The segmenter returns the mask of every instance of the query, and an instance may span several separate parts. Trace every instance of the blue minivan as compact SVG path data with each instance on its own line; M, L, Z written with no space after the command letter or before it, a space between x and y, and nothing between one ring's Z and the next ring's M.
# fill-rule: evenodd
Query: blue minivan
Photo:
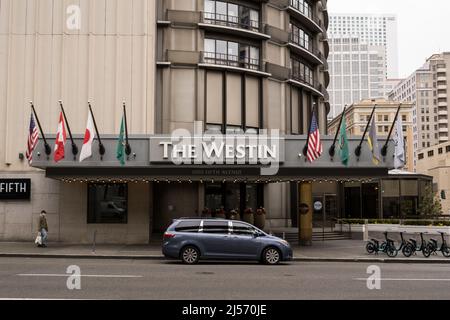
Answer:
M288 242L284 240L266 233L250 224L240 221L222 219L184 218L174 220L165 233L164 232L162 251L165 257L178 259L187 264L194 264L203 259L228 260L254 260L273 265L283 261L291 260L293 256L292 250Z

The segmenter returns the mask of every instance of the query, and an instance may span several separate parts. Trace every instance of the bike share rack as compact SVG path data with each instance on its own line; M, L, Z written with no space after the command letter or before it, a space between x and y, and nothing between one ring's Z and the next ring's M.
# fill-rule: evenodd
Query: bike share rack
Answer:
M429 233L423 232L415 233L420 235L420 244L414 237L406 241L403 236L404 232L400 232L400 237L401 239L399 248L395 246L395 241L387 237L389 232L388 231L383 232L385 238L381 245L379 240L371 238L366 245L366 251L370 254L375 254L384 253L393 258L397 256L399 251L401 251L405 257L411 257L411 255L416 255L418 251L422 252L424 257L429 258L432 254L437 255L440 251L445 258L450 258L450 247L448 246L444 235L447 235L443 232L438 232L441 236L441 243L439 244L437 240L433 239L428 240L428 242L424 239L423 235Z

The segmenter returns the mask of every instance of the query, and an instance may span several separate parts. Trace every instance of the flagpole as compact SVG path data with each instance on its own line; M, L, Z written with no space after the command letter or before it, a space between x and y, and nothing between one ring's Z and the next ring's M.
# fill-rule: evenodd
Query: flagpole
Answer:
M312 110L311 117L309 120L308 133L306 144L304 147L303 152L303 153L305 157L305 163L307 160L307 155L309 143L310 137L311 126L312 118L313 118L316 107L316 103L314 102L313 101L313 106Z
M362 144L364 140L370 124L372 120L374 114L377 106L377 104L375 104L368 122L365 129L364 133L358 146L355 150L355 155L359 158L361 154Z
M329 150L329 155L332 157L334 157L335 153L335 146L340 130L340 128L342 124L343 118L344 118L347 106L348 105L345 105L341 116L339 124L337 128L333 143Z
M88 101L89 110L91 114L96 132L99 143L99 152L102 157L105 153L105 148L103 144L102 143L101 138L99 134L96 122L92 109L90 101Z
M69 123L67 119L63 105L62 100L59 100L59 102L64 118L68 131L71 140L72 148L72 153L74 157L74 161L76 158L77 153L78 155L78 148L73 139Z
M46 155L49 156L51 153L51 148L49 144L48 144L41 126L39 119L35 110L34 105L32 101L30 101L30 106L31 104L32 111L36 119L39 129L41 133L42 138L44 142L45 150Z
M387 155L388 143L392 134L394 126L398 118L399 113L402 105L402 103L401 102L398 108L397 112L392 125L388 136L384 146L382 148L381 153L384 158Z
M126 108L126 104L124 100L123 102L123 110L124 114L125 128L126 144L125 148L125 152L127 155L128 156L130 155L132 150L131 149L129 142L128 135L127 119Z

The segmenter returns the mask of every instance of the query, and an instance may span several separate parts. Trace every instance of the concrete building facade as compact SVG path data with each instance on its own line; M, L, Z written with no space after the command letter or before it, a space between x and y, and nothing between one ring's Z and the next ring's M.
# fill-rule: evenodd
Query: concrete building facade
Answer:
M344 37L334 36L331 40L330 55L328 59L330 69L331 79L329 89L331 106L331 110L328 115L329 120L333 119L341 114L345 105L349 105L365 99L380 98L384 97L386 77L386 58L384 46L376 46L368 45L361 41L360 37Z
M449 89L447 82L448 67L450 62L450 53L443 53L434 55L428 59L426 63L407 78L400 82L392 91L389 96L389 99L395 101L404 101L412 103L415 105L413 116L415 125L414 137L415 159L417 163L417 151L445 142L449 140L449 120L448 122L449 108L448 101Z
M31 167L24 158L30 115L29 101L33 101L44 132L51 141L56 131L59 111L58 99L63 101L70 127L77 139L84 132L88 113L87 101L91 101L100 134L107 137L118 135L122 113L122 100L127 104L128 128L130 136L169 134L176 129L194 130L194 121L200 121L206 129L231 134L243 130L253 135L263 129L279 129L281 134L299 136L307 134L312 111L316 112L321 133L326 135L327 117L330 107L326 89L330 80L327 61L329 50L327 33L328 19L326 0L215 1L205 0L95 0L56 1L0 0L0 134L0 170L2 179L30 179L32 192L29 201L13 199L0 200L0 240L28 240L33 239L40 210L47 210L51 240L84 243L91 242L95 233L98 243L147 243L153 233L161 232L174 217L199 215L205 206L240 210L265 206L267 211L267 227L290 226L292 209L291 200L298 192L298 183L226 183L191 181L186 177L174 177L175 184L120 178L105 181L80 176L77 183ZM100 167L104 157L95 157L87 163ZM45 160L45 153L36 153L37 160ZM69 170L77 170L75 156Z
M329 28L330 38L341 37L358 37L362 43L373 46L380 46L384 48L386 58L385 62L386 70L385 78L398 78L399 68L398 33L398 29L397 16L389 14L384 15L374 14L330 14L330 26Z
M433 177L434 190L441 201L442 209L444 215L450 215L450 200L449 196L450 192L450 142L446 142L444 143L438 144L432 147L423 149L418 153L417 172L428 175Z

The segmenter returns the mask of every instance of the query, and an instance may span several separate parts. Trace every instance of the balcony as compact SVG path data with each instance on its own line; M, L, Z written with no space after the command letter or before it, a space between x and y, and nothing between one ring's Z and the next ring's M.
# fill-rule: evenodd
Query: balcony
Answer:
M229 34L261 40L267 40L271 38L271 36L264 33L264 27L260 21L250 20L246 20L241 17L214 13L203 12L201 15L201 20L198 24L200 28L207 30Z
M438 131L440 132L438 133L448 133L449 131L448 127L439 127Z
M318 82L311 78L307 79L304 75L295 74L291 72L289 81L288 82L296 86L301 87L321 97L324 97L323 86L318 83Z
M321 52L314 48L311 42L307 44L304 39L291 33L289 36L289 41L288 45L293 52L302 57L315 66L323 64L323 56Z
M328 29L329 25L329 18L327 6L327 1L325 0L321 0L321 11L323 12L324 18L324 25L325 29Z
M306 27L313 32L317 33L321 33L323 30L322 22L313 15L312 10L310 10L308 6L296 0L289 0L288 12L293 16Z
M446 92L444 93L438 93L438 98L447 98L447 93Z
M218 53L212 52L201 52L200 59L199 67L210 68L215 69L249 73L256 75L265 76L271 76L271 74L264 72L261 61L260 59L255 59L248 57L240 57L235 55Z

